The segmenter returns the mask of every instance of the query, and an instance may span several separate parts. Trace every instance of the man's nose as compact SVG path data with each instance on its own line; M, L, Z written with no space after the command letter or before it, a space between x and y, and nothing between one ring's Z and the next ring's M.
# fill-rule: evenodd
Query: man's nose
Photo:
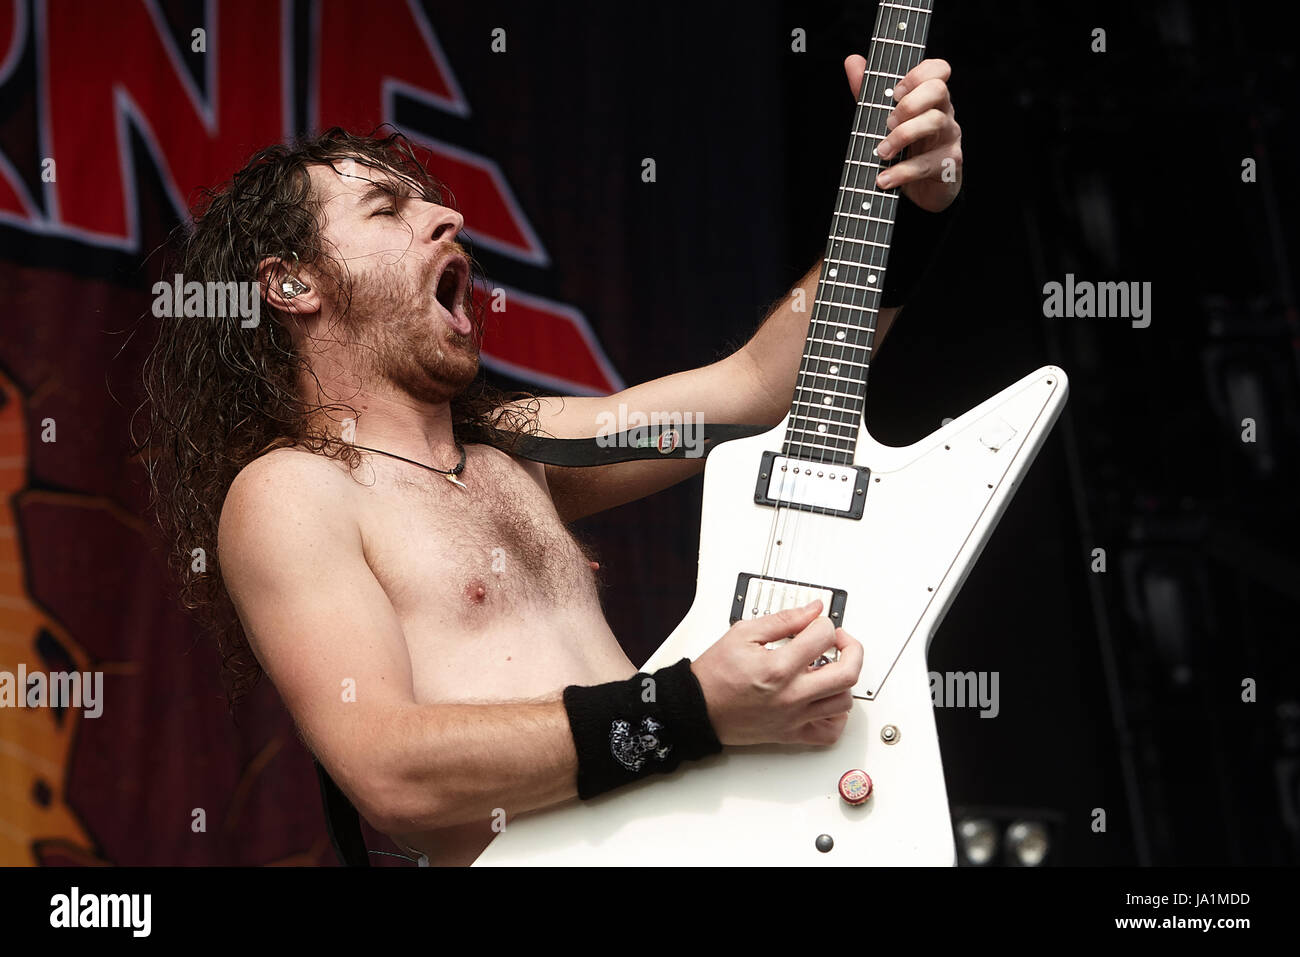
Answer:
M464 221L463 216L455 210L448 207L436 206L432 213L431 236L434 241L445 240L453 240L461 231Z

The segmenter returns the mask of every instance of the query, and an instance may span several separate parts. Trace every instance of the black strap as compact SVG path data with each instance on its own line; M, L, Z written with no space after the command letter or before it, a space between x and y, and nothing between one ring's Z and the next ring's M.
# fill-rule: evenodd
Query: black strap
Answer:
M561 466L590 467L643 459L704 457L719 443L770 431L770 426L756 425L714 424L686 427L666 425L630 429L616 435L598 437L567 439L528 435L512 436L499 432L506 444L513 442L510 452L517 457ZM313 758L319 781L329 837L340 863L346 866L369 867L370 861L357 810L321 765ZM688 455L696 442L699 448L692 457Z
M509 452L518 457L553 465L579 467L596 467L630 461L661 458L674 459L705 457L717 444L766 432L773 427L763 425L703 424L686 426L669 424L639 427L607 436L563 439L545 436L519 435L496 430Z

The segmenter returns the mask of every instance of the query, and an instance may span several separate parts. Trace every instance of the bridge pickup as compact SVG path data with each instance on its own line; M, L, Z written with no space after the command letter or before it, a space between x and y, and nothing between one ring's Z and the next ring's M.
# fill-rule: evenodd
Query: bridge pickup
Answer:
M809 583L744 573L739 573L733 599L730 623L757 618L789 608L801 607L815 600L822 600L824 613L838 627L842 624L847 591Z
M779 506L857 519L863 515L870 470L864 466L831 465L789 457L769 451L763 453L754 499L757 504L774 507Z
M741 620L749 620L789 608L800 607L819 598L823 604L823 614L829 617L837 628L842 624L847 591L809 583L741 573L738 577L732 605L731 625ZM812 662L815 666L838 660L838 649L833 647L826 650L818 661ZM764 644L769 649L780 647L789 641L790 636Z

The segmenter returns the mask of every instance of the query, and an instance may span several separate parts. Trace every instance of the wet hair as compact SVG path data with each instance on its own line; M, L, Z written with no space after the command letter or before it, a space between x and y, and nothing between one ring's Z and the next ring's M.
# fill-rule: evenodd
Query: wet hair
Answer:
M221 508L234 477L250 462L276 447L299 447L358 467L360 453L332 437L324 423L358 415L347 403L319 404L303 396L302 382L317 381L308 361L296 350L288 323L293 319L262 296L259 324L247 329L234 319L163 319L143 373L148 434L138 443L149 475L152 507L168 543L168 564L178 578L182 605L193 611L215 640L231 709L258 683L262 673L222 581L216 545ZM174 230L164 276L180 273L186 282L255 282L265 258L293 259L338 284L343 316L350 304L350 281L326 250L322 237L321 198L314 189L309 167L351 160L406 181L426 200L450 207L454 202L409 141L399 133L355 135L335 126L319 135L259 150L227 183L201 192L191 211L191 221ZM481 442L510 450L509 436L536 431L536 404L528 393L505 393L486 381L481 373L450 401L454 436L461 442ZM471 283L463 303L481 342L483 314L473 301ZM203 547L207 567L194 571L192 549Z

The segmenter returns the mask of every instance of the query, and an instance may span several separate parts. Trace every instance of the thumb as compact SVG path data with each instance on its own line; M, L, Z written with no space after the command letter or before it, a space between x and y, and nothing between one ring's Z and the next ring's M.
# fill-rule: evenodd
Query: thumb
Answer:
M823 603L818 599L809 604L799 608L790 608L749 620L752 629L750 640L763 643L798 634L821 614Z
M844 65L851 91L855 99L859 97L861 84L864 77L866 66L866 58L861 55L854 54L846 58Z

